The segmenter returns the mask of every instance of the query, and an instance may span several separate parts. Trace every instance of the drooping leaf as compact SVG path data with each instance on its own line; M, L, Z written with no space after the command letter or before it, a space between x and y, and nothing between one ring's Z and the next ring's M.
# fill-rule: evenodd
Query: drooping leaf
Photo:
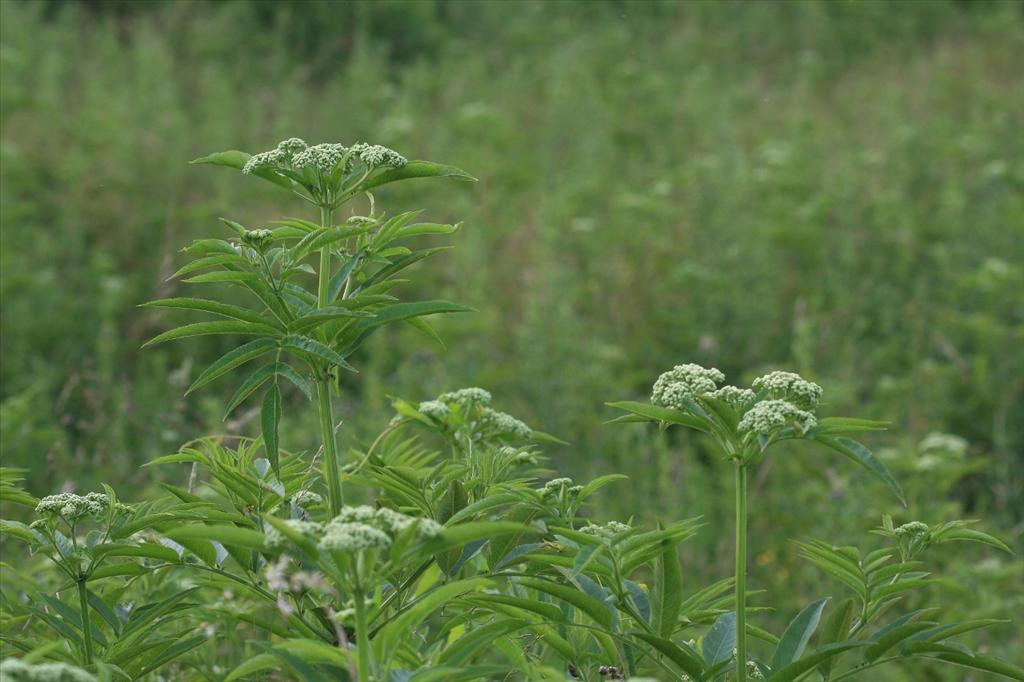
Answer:
M814 435L812 439L842 454L863 467L873 476L887 485L905 507L906 501L901 487L882 462L875 457L867 448L858 442L848 438L819 435Z

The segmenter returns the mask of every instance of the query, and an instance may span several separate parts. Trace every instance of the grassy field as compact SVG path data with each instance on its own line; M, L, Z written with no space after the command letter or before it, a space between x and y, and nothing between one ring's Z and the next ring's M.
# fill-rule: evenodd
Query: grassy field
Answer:
M293 134L311 141L379 141L409 156L457 164L480 179L475 185L409 184L376 197L386 211L422 207L431 221L465 221L454 250L416 273L423 287L409 298L447 298L480 311L437 321L444 349L412 330L388 331L358 360L363 372L346 380L340 402L343 447L359 445L388 422L391 395L417 401L460 386L484 385L507 410L572 443L546 451L553 466L579 479L611 472L629 473L596 516L668 519L701 514L714 526L730 520L729 471L697 436L601 423L614 416L605 401L645 398L656 375L681 361L714 365L738 381L776 367L796 370L824 385L829 412L892 420L892 428L870 442L906 486L911 508L899 510L879 486L836 459L818 467L818 452L776 458L754 482L752 585L799 599L823 585L787 540L810 535L855 543L887 513L931 523L959 516L985 518L984 527L1024 551L1024 37L1024 9L1016 2L421 2L336 5L328 2L0 3L2 304L2 463L27 468L31 491L92 490L102 479L144 492L170 471L139 468L202 433L258 431L251 414L222 425L219 408L236 387L228 381L183 399L184 388L229 342L207 341L139 350L167 321L135 305L158 296L187 295L165 279L182 263L178 250L226 216L251 226L284 213L287 199L222 171L186 165L191 158L222 149L262 150ZM965 581L946 601L969 615L1006 617L1024 610L1020 559L974 549L941 555L947 572ZM707 532L685 546L687 566L701 580L728 572L728 539ZM316 423L288 423L282 445L292 451L316 446ZM1024 645L1019 629L994 629L990 646L1008 656Z

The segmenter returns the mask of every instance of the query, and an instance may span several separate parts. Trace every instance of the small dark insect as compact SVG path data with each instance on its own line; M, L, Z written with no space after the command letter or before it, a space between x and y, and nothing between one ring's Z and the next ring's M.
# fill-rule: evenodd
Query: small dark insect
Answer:
M613 666L600 666L598 671L601 676L613 680L623 680L624 678L617 667Z
M567 662L567 671L570 676L575 679L581 679L581 678L577 669L571 662Z

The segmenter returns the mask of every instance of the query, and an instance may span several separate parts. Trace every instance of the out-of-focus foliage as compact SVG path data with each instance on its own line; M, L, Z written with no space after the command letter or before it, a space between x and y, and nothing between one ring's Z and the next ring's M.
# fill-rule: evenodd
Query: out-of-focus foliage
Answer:
M617 471L632 478L608 499L608 516L678 519L701 512L718 528L731 518L730 472L697 436L632 427L605 428L604 398L643 394L651 376L685 358L749 379L768 367L789 367L830 385L830 413L896 419L891 431L868 439L903 483L915 518L934 523L960 515L981 516L1020 552L1024 504L1024 248L1024 11L1014 2L584 3L419 2L0 3L0 206L2 297L0 440L4 465L24 468L33 494L149 482L138 466L200 432L259 432L252 412L219 424L230 386L182 398L201 368L236 344L213 338L137 352L143 340L166 328L154 313L131 309L146 300L187 294L165 279L184 262L176 249L212 227L223 212L247 224L293 213L287 201L213 170L186 166L187 160L219 148L263 149L291 133L311 139L367 139L466 168L481 181L435 198L417 184L379 192L396 205L425 206L435 221L465 221L460 247L416 272L431 295L463 302L482 311L437 321L445 350L410 329L383 332L344 384L342 446L362 447L390 416L387 394L427 398L441 386L485 385L502 394L529 423L574 441L551 455L557 468L582 478ZM799 560L790 538L821 537L852 544L892 502L848 468L808 466L808 456L771 461L773 486L750 482L762 514L751 520L753 582L766 589L787 584L794 608L828 589ZM994 553L980 565L989 579L961 582L963 617L990 617L1022 606L1020 561ZM682 565L702 579L729 573L728 539L707 534L688 543ZM292 450L315 445L316 420L282 429ZM946 575L977 569L938 549Z

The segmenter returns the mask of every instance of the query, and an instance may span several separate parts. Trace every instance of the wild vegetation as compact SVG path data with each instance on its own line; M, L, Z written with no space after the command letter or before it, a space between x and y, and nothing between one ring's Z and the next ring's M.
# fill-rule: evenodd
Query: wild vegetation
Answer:
M3 457L4 654L83 665L97 676L162 674L219 680L247 661L238 678L428 674L527 678L699 677L773 672L823 650L836 656L805 675L888 680L955 680L1018 675L1021 630L1005 621L1023 606L1021 551L1022 337L1023 231L1019 150L1021 14L1014 3L798 4L597 3L576 5L419 2L348 6L173 3L152 6L2 3L2 447ZM294 165L295 141L248 168L320 207L297 218L285 194L183 162L225 142L252 149L299 130L310 138L365 137L469 168L478 183L386 182L418 168L460 177L454 168L411 163L379 147L320 146ZM827 389L811 406L775 368L797 371ZM716 400L720 373L751 389L756 405ZM603 425L620 409L664 428ZM205 161L243 168L248 155L231 152ZM25 663L5 662L4 675L29 675ZM892 622L892 646L871 646ZM948 540L982 541L950 550Z

